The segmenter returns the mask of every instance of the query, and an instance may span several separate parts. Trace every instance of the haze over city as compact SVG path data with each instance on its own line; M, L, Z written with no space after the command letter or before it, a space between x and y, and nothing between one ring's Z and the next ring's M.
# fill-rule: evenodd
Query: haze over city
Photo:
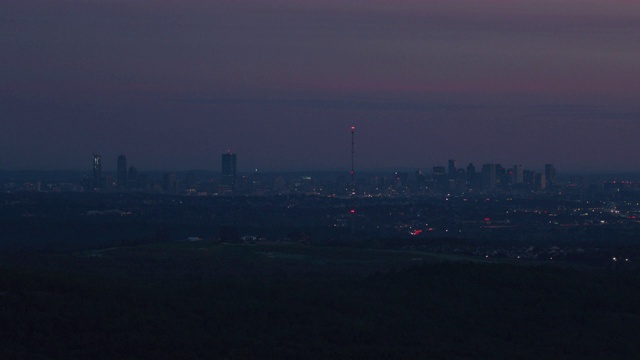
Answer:
M538 169L551 162L564 171L640 171L634 155L640 150L640 90L640 6L634 1L432 1L194 1L23 1L5 0L0 5L0 166L0 170L89 170L93 151L102 154L106 168L115 169L115 158L122 153L143 169L219 169L219 155L229 149L239 154L239 170L348 170L351 125L357 126L356 157L359 169L428 168L456 158L459 162L519 164Z
M640 359L640 117L640 0L0 0L0 358L5 359L235 359Z

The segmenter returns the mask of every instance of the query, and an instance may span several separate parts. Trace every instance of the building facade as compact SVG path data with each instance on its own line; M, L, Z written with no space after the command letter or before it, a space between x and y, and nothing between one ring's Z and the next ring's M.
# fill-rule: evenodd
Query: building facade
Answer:
M102 165L101 156L98 154L93 153L93 163L92 168L93 172L92 183L92 188L95 189L101 189L102 187Z
M225 186L235 187L236 183L237 167L236 158L236 154L228 152L221 155L221 184Z

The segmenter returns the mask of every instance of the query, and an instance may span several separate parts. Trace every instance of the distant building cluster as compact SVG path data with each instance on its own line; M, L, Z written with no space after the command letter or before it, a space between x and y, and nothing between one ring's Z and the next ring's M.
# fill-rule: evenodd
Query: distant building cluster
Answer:
M524 169L523 165L517 164L507 168L499 164L483 164L479 172L473 163L469 163L466 168L458 167L456 160L448 160L448 167L440 166L433 167L431 178L427 177L418 170L415 175L415 181L421 185L426 185L438 190L453 191L482 190L489 191L500 189L552 190L557 185L556 170L552 164L546 164L543 172L537 173L533 171ZM397 172L399 182L408 178L408 174Z
M117 164L115 178L112 174L103 175L102 166L102 157L98 154L93 153L92 176L83 178L80 183L81 188L74 190L101 192L99 191L107 191L131 192L136 191L163 193L177 195L198 193L202 195L212 194L233 195L236 191L237 175L236 154L229 151L221 155L221 173L220 180L208 179L203 182L198 182L194 172L189 172L184 179L180 179L177 172L167 172L162 174L161 179L153 178L146 174L138 174L137 168L133 166L127 167L127 157L123 153L117 157Z
M80 185L84 191L98 191L117 190L121 191L130 190L135 190L140 189L138 182L137 169L133 166L127 168L127 160L126 156L122 154L117 157L116 177L115 178L111 175L104 176L102 169L102 158L100 154L93 153L92 176L83 178Z
M309 176L301 176L293 178L285 175L261 174L257 171L239 176L237 169L237 154L228 151L221 154L219 178L197 179L195 173L189 172L182 176L175 172L163 173L160 179L140 174L134 166L127 167L127 159L125 155L119 155L117 159L117 170L115 176L103 176L101 155L93 154L93 177L83 179L82 188L86 191L140 191L173 194L219 195L223 196L240 195L265 195L299 193L332 196L346 196L355 194L357 196L402 196L406 195L451 192L489 192L501 190L542 191L555 191L558 185L555 166L546 163L542 172L531 171L518 164L506 168L500 164L483 164L479 170L471 162L465 167L459 167L456 160L449 160L447 166L434 166L430 175L418 170L411 176L408 172L398 171L388 175L359 174L359 179L348 179L342 175L338 175L333 178L313 178ZM349 174L353 177L353 169Z
M551 164L546 164L543 173L524 169L523 165L517 164L507 168L499 164L483 164L479 171L473 163L469 163L466 167L458 167L457 160L449 160L447 166L434 166L430 175L424 173L420 170L416 170L412 178L408 172L397 171L394 175L392 188L400 192L422 192L426 190L437 192L455 193L474 192L490 192L499 190L522 191L555 191L558 185L555 167ZM387 187L383 178L382 188Z
M409 171L391 171L387 173L359 172L353 179L353 170L341 172L263 173L257 171L238 173L237 154L228 151L221 154L218 170L198 171L141 172L134 166L129 164L126 155L120 154L116 160L116 171L104 171L103 166L104 158L99 154L93 153L91 172L84 175L81 180L49 183L41 181L6 182L1 185L5 191L106 192L140 192L176 195L223 196L260 196L300 194L336 197L392 197L425 196L445 194L491 193L496 192L557 192L568 186L585 188L589 185L584 177L567 179L562 183L558 182L557 171L553 164L545 164L541 172L530 170L519 164L508 167L497 164L483 164L478 167L472 163L460 167L456 160L449 160L445 166L433 166L430 173L419 170Z

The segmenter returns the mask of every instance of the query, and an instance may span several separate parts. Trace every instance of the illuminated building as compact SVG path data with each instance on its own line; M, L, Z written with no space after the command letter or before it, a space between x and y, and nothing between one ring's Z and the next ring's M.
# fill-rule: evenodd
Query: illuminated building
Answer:
M93 176L92 187L95 189L101 189L102 187L102 174L101 170L102 166L101 161L101 156L97 154L93 153L93 167L92 165L93 172Z

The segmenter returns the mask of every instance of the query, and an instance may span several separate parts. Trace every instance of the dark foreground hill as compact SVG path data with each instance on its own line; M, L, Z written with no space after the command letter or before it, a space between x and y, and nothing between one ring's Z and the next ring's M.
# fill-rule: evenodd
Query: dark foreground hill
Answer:
M574 269L560 266L479 262L414 253L289 245L218 245L199 242L155 244L70 254L22 254L0 260L0 350L2 359L275 359L326 358L557 359L640 359L640 275L620 269Z

